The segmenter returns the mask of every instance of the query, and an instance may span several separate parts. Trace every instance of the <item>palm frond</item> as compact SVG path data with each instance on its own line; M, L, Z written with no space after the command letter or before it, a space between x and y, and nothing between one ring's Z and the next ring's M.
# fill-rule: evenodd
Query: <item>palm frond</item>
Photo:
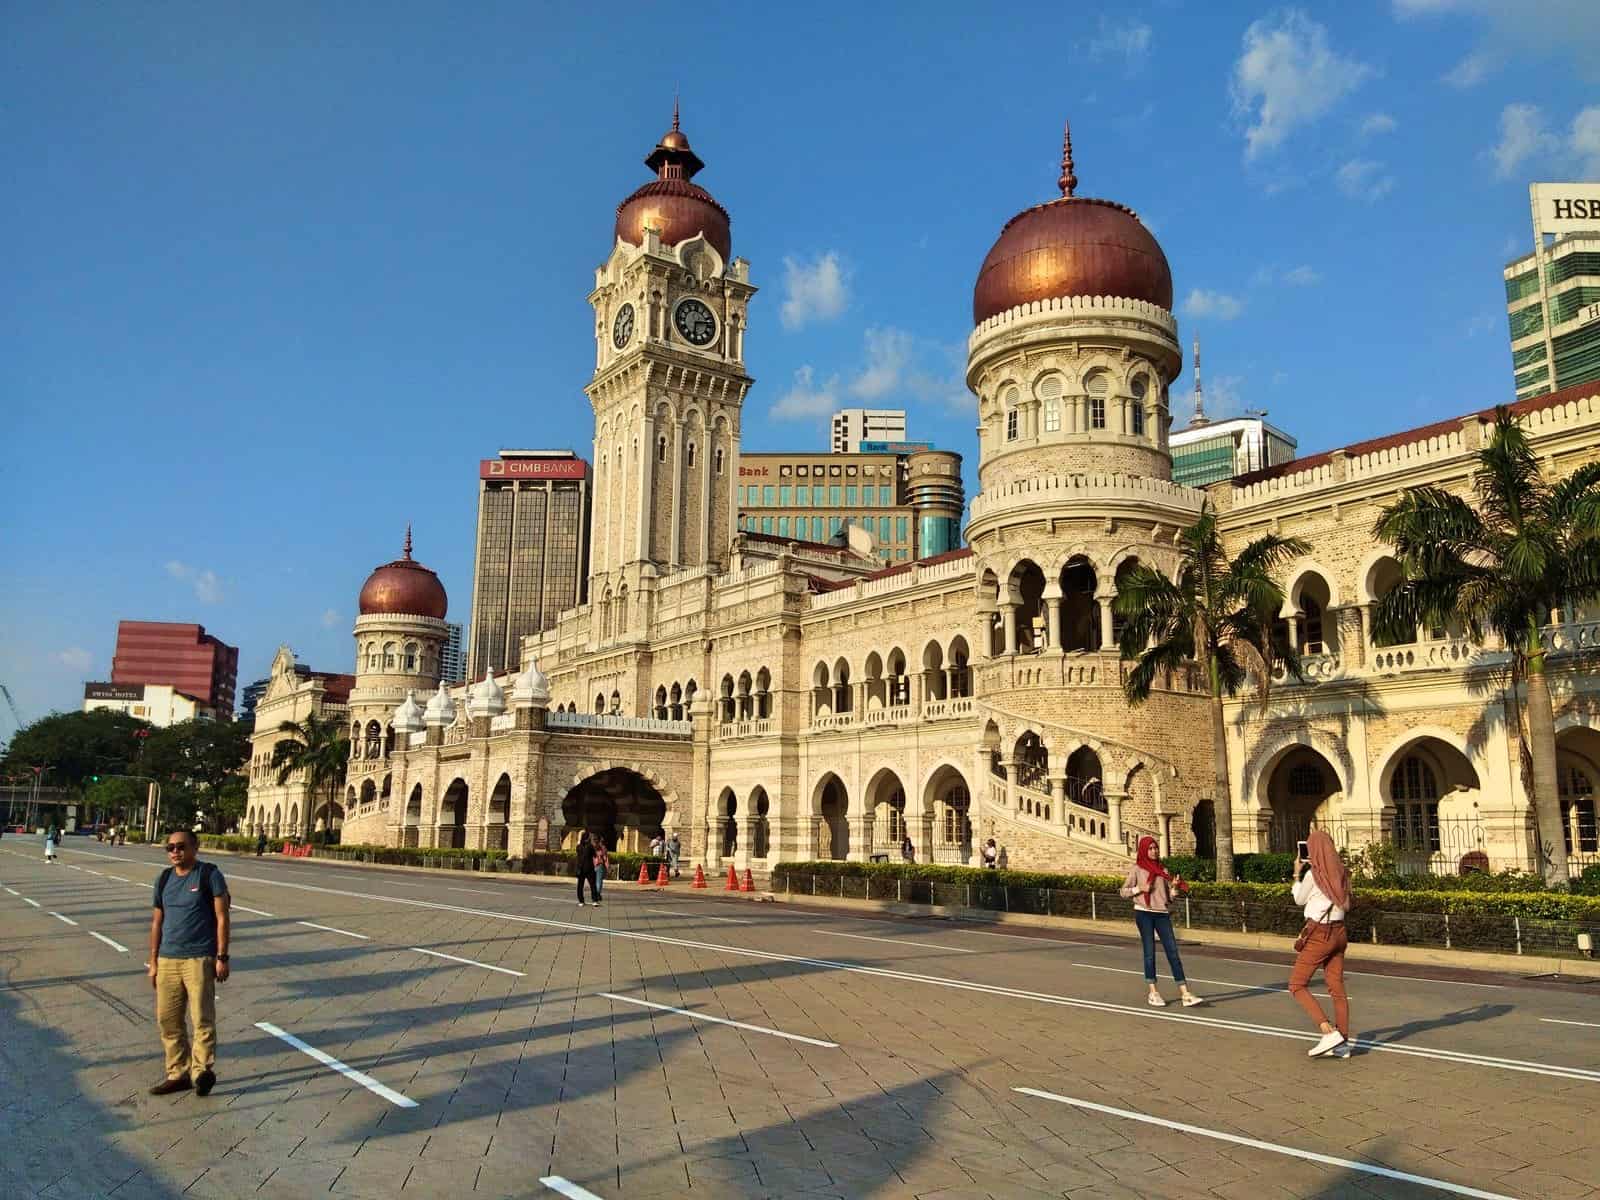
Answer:
M1542 477L1536 456L1526 433L1507 406L1496 407L1494 429L1478 456L1479 464L1474 476L1475 489L1482 511L1493 520L1519 529L1528 516L1548 507L1548 488Z

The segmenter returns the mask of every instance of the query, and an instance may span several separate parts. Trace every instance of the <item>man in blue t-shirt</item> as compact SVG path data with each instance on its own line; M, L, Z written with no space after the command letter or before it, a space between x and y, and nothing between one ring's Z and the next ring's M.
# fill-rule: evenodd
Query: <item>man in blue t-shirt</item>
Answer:
M215 865L197 861L198 840L191 831L179 830L169 833L164 843L171 865L160 875L154 891L148 975L156 995L156 1016L165 1054L164 1079L149 1089L152 1095L165 1095L193 1087L199 1096L209 1095L215 1083L215 984L229 977L230 897L222 873ZM185 1024L185 1012L193 1026L192 1043Z

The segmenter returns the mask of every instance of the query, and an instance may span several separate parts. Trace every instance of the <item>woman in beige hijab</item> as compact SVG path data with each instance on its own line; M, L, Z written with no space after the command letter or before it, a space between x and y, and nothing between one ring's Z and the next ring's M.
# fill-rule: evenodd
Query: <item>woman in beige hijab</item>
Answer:
M1349 1006L1343 978L1347 937L1344 918L1351 903L1350 876L1330 836L1323 830L1312 830L1306 841L1309 871L1304 869L1308 864L1297 856L1294 866L1293 898L1303 909L1306 919L1287 990L1319 1027L1322 1036L1308 1053L1313 1058L1332 1053L1339 1058L1349 1055ZM1316 969L1321 968L1334 1005L1334 1021L1330 1023L1308 985Z

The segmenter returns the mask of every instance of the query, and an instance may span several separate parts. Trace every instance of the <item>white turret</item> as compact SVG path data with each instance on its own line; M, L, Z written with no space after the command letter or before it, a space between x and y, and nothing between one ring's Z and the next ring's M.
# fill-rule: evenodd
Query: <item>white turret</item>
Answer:
M467 714L469 718L492 718L505 712L506 700L504 692L495 679L492 670L486 672L484 680L470 688L467 703Z
M516 678L511 694L511 702L515 706L547 707L551 697L548 678L539 668L536 659L530 659L527 669Z
M424 723L428 726L449 726L455 721L455 707L446 684L441 682L437 691L429 701L424 712Z
M407 735L423 732L425 727L423 706L418 703L414 689L407 691L405 700L395 709L392 720L392 725L397 735Z

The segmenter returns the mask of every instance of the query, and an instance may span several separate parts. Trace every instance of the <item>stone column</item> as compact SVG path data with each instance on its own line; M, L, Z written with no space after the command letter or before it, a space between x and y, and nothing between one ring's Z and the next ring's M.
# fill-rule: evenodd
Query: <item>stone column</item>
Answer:
M1108 817L1108 839L1117 843L1121 843L1123 839L1122 812L1123 803L1126 798L1125 793L1115 793L1106 790L1103 794L1107 803Z
M758 821L757 814L753 813L743 814L738 819L739 828L734 861L736 867L742 871L750 867L754 851Z
M945 682L946 686L945 691L945 698L948 699L955 697L957 674L957 668L953 667L948 667L944 669Z
M675 567L682 561L682 517L683 469L682 422L674 416L670 425L669 443L669 454L674 502L671 506L671 537L669 565Z
M1018 776L1019 760L1012 758L1003 758L1001 764L1006 773L1005 777L1008 812L1015 812L1020 810L1021 804Z
M868 811L859 814L847 816L846 821L849 839L849 845L846 857L847 861L869 861L872 852L873 842L873 815Z
M647 412L641 419L639 434L640 441L639 474L640 479L639 522L636 556L637 560L648 560L650 556L650 540L653 523L652 517L653 501L653 468L655 460L654 418Z
M1114 593L1107 596L1095 596L1099 609L1101 636L1101 649L1111 649L1115 647L1115 639L1113 635L1113 621L1112 602L1114 598Z
M1015 655L1018 651L1017 612L1019 605L1013 602L1006 602L1003 606L1004 638L1004 647L1006 655Z
M1047 638L1050 649L1059 652L1061 648L1060 617L1063 598L1058 584L1052 582L1044 589L1043 596L1046 606Z
M1169 856L1172 850L1171 833L1172 822L1174 814L1165 812L1158 814L1160 852L1163 858Z
M715 557L711 545L712 517L712 477L714 473L714 418L708 406L704 427L702 452L700 457L701 481L701 521L700 556L703 563L710 563Z
M1067 780L1064 760L1052 767L1048 776L1054 809L1052 816L1055 823L1064 826L1069 824Z

